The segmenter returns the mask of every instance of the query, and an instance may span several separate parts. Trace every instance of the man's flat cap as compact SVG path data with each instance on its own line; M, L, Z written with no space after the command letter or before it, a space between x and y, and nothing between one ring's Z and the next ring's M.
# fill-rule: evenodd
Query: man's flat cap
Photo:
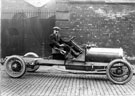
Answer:
M58 27L56 26L52 28L54 29L52 30L62 30Z

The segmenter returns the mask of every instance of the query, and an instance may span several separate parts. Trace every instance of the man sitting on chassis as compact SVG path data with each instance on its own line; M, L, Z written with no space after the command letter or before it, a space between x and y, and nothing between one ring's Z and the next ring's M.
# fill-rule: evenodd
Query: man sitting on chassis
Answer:
M72 44L74 43L70 41L72 40L63 40L61 37L60 32L59 34L60 28L58 27L53 27L53 32L50 36L51 42L50 46L54 49L58 51L62 54L63 54L67 59L69 54L70 54L74 57L76 58L77 57L82 53L82 50L78 47L74 45L76 44Z

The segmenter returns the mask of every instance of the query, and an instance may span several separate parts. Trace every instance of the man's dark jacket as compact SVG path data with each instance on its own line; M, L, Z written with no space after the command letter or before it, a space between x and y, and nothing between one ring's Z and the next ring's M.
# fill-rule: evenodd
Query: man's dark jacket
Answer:
M59 48L61 44L65 43L64 42L61 37L60 34L57 34L57 37L55 34L51 34L50 36L51 42L50 46L53 47L55 46Z

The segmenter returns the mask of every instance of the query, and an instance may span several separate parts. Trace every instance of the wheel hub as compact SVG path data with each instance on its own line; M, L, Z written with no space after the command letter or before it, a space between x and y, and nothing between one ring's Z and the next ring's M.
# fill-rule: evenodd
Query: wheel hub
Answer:
M18 62L16 61L12 63L11 67L13 71L18 72L21 70L21 64Z
M123 74L123 70L121 68L117 68L119 69L116 69L116 74L120 75Z

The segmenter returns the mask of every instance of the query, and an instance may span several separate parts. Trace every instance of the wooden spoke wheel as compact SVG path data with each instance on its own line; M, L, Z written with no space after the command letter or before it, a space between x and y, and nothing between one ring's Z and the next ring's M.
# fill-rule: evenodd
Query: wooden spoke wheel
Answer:
M26 66L24 61L21 57L14 55L15 56L11 56L7 58L4 64L5 65L5 69L7 73L10 77L17 78L21 77L25 74L26 70Z
M39 65L36 65L32 67L27 67L27 72L34 72L39 69ZM30 57L34 58L37 57L35 58L39 57L36 53L32 52L29 52L24 55L26 57Z
M115 59L117 60L113 60L107 67L106 73L109 80L116 84L124 84L128 82L132 79L133 73L132 67L131 67L130 63L125 60L119 59Z

